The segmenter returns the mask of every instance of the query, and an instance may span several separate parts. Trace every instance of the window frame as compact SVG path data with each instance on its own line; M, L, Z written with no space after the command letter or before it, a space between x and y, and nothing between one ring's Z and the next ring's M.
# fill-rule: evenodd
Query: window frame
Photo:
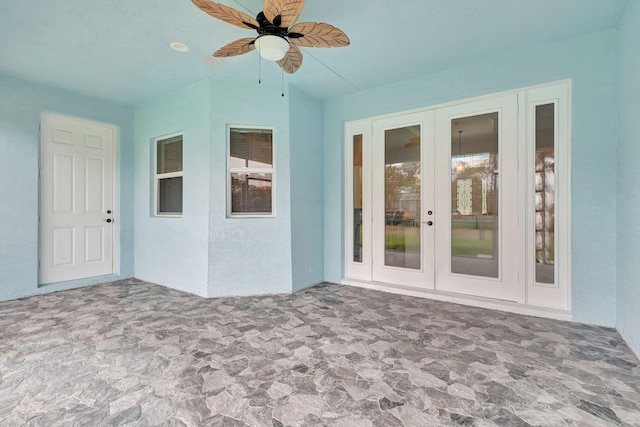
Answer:
M175 132L173 133L153 138L153 178L154 182L153 185L154 196L153 211L155 217L168 218L183 218L184 206L182 203L182 212L160 212L160 197L159 193L160 187L159 183L161 179L178 178L182 178L183 184L182 202L184 202L184 132ZM158 173L158 144L163 141L177 137L181 136L182 152L182 170L178 172Z
M226 206L226 214L227 218L274 218L276 214L276 130L274 126L228 124L226 130ZM271 213L258 213L254 212L240 213L236 213L232 212L232 174L243 173L247 174L254 173L266 173L271 174ZM266 130L271 131L271 168L261 167L231 167L231 133L233 129L265 131Z

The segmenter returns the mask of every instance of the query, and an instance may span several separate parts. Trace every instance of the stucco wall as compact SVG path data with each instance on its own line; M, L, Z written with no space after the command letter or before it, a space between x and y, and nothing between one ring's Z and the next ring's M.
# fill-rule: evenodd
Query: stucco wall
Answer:
M408 81L331 100L325 103L324 197L325 201L325 280L339 282L344 275L343 222L344 179L342 142L344 122L378 115L434 105L466 98L571 78L573 83L572 104L572 283L572 302L574 318L578 321L613 326L616 318L616 148L618 136L616 88L617 72L617 32L612 30L564 42L552 44L430 75Z
M135 226L136 245L135 256L135 274L138 278L202 296L207 296L208 266L208 247L209 165L208 161L210 140L210 81L203 81L139 106L135 109ZM154 197L153 192L153 139L177 132L183 132L183 214L182 218L156 217L153 212Z
M0 300L12 299L44 292L48 292L115 280L133 276L133 192L130 185L133 175L132 149L133 129L133 110L129 107L30 82L0 74L0 181L0 195L2 202L0 206ZM41 112L49 112L118 125L117 160L119 175L117 183L120 211L114 212L120 232L120 265L117 274L45 285L38 288L38 262L39 158L40 146L39 123Z
M292 292L291 266L291 227L289 112L289 98L281 96L281 87L277 85L230 81L212 80L211 96L210 208L209 217L210 224L209 239L209 296L266 294ZM227 125L274 127L275 207L275 216L270 218L226 218Z

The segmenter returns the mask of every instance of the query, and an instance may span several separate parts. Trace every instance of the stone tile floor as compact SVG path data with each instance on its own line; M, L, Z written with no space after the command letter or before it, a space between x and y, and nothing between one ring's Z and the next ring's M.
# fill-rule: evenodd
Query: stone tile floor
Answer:
M134 279L0 303L0 425L83 426L155 425L178 426L436 426L443 425L476 426L569 426L640 425L640 371L637 359L614 329L561 322L335 285L322 285L291 295L205 299Z

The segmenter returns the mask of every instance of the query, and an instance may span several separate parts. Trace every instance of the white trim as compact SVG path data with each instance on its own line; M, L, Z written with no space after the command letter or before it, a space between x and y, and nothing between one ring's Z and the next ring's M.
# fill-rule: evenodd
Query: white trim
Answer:
M276 128L272 126L250 125L227 124L226 130L226 217L230 219L233 218L276 218L276 152L277 136ZM262 130L270 130L272 138L272 164L271 168L232 168L230 165L230 143L231 129ZM271 174L271 213L231 213L232 206L231 193L231 173L266 173Z
M478 96L469 98L463 98L443 103L396 112L373 116L361 119L346 122L347 124L373 121L392 117L408 115L415 113L423 112L431 110L435 110L443 108L481 101L490 100L535 89L545 88L566 83L571 90L571 78L557 81L536 85L529 86L498 92Z
M470 296L412 287L375 282L362 281L350 279L343 279L340 284L348 286L381 291L396 294L416 297L465 305L519 314L559 320L569 321L573 320L572 312L568 311L550 308L523 305L516 302L504 301L495 299Z
M176 178L178 177L183 178L183 187L182 202L184 202L184 132L179 131L161 136L152 139L153 143L153 155L152 159L153 163L153 186L154 192L153 196L154 204L153 216L159 218L183 218L184 206L183 207L182 212L168 212L164 213L159 211L159 182L161 179ZM182 171L159 174L157 169L158 167L158 153L157 148L159 142L176 137L181 136L183 162Z
M518 226L518 235L516 240L517 250L517 302L520 304L526 304L526 273L527 269L526 256L527 251L526 216L527 202L518 196L517 206ZM527 194L527 161L526 106L526 91L519 91L517 97L518 108L517 123L517 151L518 155L517 166L517 189L518 195Z

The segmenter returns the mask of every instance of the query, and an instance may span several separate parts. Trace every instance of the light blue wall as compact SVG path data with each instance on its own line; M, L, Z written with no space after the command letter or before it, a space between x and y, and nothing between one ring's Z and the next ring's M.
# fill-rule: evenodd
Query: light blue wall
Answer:
M133 276L133 192L130 184L133 176L132 148L133 130L133 113L131 108L26 81L0 74L0 183L0 201L0 300L4 300L125 278ZM120 172L119 186L121 211L115 213L121 230L120 249L120 274L46 285L38 288L38 214L39 182L38 178L39 160L39 116L40 112L50 112L113 124L119 126L118 161Z
M212 80L211 95L210 205L209 256L209 296L266 294L292 292L291 264L291 219L289 119L289 100L287 96L281 97L280 85L261 84L233 81ZM268 126L274 128L275 194L275 218L226 218L226 187L227 125L253 126Z
M206 297L208 280L209 190L210 101L211 82L203 81L139 106L135 110L135 233L136 239L135 262L135 277ZM183 216L179 218L161 218L153 215L153 138L176 132L183 132Z
M620 111L620 139L618 155L618 264L617 326L625 339L638 355L640 354L640 184L639 171L640 155L640 53L639 49L640 43L640 2L630 1L620 25L620 64L619 87Z
M617 101L616 96L617 64L617 32L612 30L564 42L549 45L426 76L413 80L328 101L325 105L325 149L324 153L325 175L325 280L339 282L343 276L343 151L342 146L344 122L377 115L433 105L450 101L569 78L573 79L572 162L572 293L573 314L576 321L614 326L616 319L616 187Z
M322 282L324 277L323 222L323 103L297 90L291 89L289 95L290 102L291 152L291 200L292 272L293 290L296 291Z

